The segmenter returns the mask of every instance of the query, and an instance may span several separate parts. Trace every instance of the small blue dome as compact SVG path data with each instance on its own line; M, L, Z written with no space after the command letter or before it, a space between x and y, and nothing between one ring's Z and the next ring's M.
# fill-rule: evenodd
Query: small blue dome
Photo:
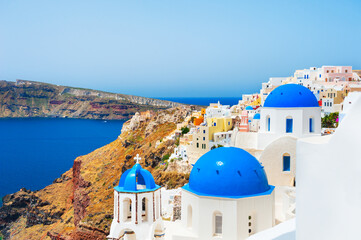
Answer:
M253 107L249 106L248 106L244 109L247 110L254 110Z
M231 147L221 147L210 151L203 155L195 164L191 172L188 184L182 188L197 195L230 198L240 198L260 195L264 195L272 193L274 187L269 185L265 171L256 158L244 150L239 148Z
M117 190L119 192L141 192L154 191L160 188L160 186L155 184L155 183L154 179L151 173L147 170L143 169L139 163L136 163L132 168L125 171L121 176L119 183L120 184L113 189Z
M296 84L286 84L278 87L272 91L266 99L264 103L264 107L279 108L293 108L314 107L319 107L318 101L313 93L307 88L303 86Z
M258 119L259 121L260 117L260 113L256 113L253 117L253 119L257 120Z

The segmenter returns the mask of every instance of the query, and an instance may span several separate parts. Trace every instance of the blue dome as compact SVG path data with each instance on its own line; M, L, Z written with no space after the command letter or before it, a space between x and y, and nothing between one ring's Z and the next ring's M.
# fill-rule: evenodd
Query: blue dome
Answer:
M256 113L253 117L253 119L257 119L256 120L258 119L259 121L260 117L260 113Z
M293 108L314 107L319 107L318 101L313 93L307 88L303 86L296 84L286 84L278 87L272 91L266 99L264 103L264 107L279 108Z
M247 110L254 110L253 107L249 106L248 106L244 109Z
M195 164L191 172L188 184L182 188L197 195L204 196L231 198L239 198L270 194L273 191L274 187L269 185L265 171L256 158L244 150L239 148L231 147L221 147L210 151L203 155Z
M154 179L151 173L147 170L143 169L139 163L136 163L132 168L125 171L121 176L119 183L120 184L113 189L117 190L119 192L141 192L154 191L160 188L160 186L155 184L155 183Z

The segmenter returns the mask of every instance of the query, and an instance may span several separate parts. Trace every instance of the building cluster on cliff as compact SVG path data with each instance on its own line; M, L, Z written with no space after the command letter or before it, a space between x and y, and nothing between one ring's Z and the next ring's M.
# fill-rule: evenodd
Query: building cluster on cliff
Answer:
M296 71L293 77L273 78L263 84L260 93L244 95L237 105L227 106L215 103L187 118L169 138L178 139L179 143L168 160L193 165L188 184L180 189L169 191L155 184L152 175L137 163L122 175L119 184L114 190L114 214L109 239L170 239L174 240L217 239L289 239L323 239L354 239L358 237L357 224L361 220L358 190L353 185L357 188L361 179L360 164L357 160L358 149L352 137L361 134L361 92L361 79L350 67L338 66L324 66L320 68L313 68ZM321 118L335 112L339 112L340 127L331 135L327 135L321 124ZM295 222L296 213L296 181L297 185L297 226Z

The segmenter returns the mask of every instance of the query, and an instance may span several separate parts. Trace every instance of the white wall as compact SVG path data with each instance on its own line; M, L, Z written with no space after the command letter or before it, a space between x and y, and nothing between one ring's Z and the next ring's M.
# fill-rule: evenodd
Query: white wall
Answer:
M275 140L283 136L290 136L299 138L313 136L319 136L321 132L321 110L318 106L313 108L262 108L261 111L260 127L258 139L258 144L257 149L265 149L266 146ZM293 133L286 133L286 117L293 117ZM314 132L312 133L309 132L309 118L313 117L314 127ZM267 126L267 119L268 115L271 118L270 123L270 131L268 131Z
M153 239L155 226L159 224L163 225L162 224L161 220L160 207L160 189L154 191L154 202L155 200L154 208L155 206L154 212L155 220L154 222L153 215L153 192L137 193L136 194L130 193L120 193L115 190L114 193L114 212L113 219L110 231L108 238L113 238L117 239L126 230L130 231L134 231L137 239L151 240ZM123 207L123 200L127 198L131 199L132 209L131 215L132 215L131 221L123 222L123 215L124 214ZM143 222L142 219L142 200L145 196L148 200L147 209L148 207L148 219ZM119 216L118 213L118 201L119 203ZM136 212L136 207L139 210ZM137 201L135 200L137 195ZM119 217L119 223L118 220L118 215ZM136 202L138 206L136 206Z
M298 240L329 239L327 240L340 239L360 239L361 209L361 165L360 156L361 116L361 99L359 99L352 108L343 120L333 136L313 138L298 140L297 147L297 228L296 235Z
M274 225L274 191L269 195L236 199L198 196L192 193L182 190L182 227L187 230L183 232L190 231L193 233L192 237L183 236L180 234L171 238L174 240L179 240L177 239L188 240L190 239L205 240L221 239L226 240L241 240L245 239L250 235L248 231L250 227L248 226L249 221L248 216L252 215L252 230L251 234L258 232L271 227ZM222 213L222 236L214 236L214 213L218 212ZM187 223L188 219L188 206L192 206L192 225L190 228Z
M269 184L277 186L294 186L294 179L296 175L296 145L297 139L293 137L287 136L278 139L273 142L265 148L260 157L259 162L263 165L266 172ZM283 171L283 155L286 153L290 155L290 171Z

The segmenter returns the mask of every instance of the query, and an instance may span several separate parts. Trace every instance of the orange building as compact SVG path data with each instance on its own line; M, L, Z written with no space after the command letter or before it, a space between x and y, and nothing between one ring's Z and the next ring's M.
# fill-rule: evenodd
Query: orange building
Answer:
M197 126L199 126L202 122L203 124L204 118L203 116L202 116L199 117L194 119L194 125Z

